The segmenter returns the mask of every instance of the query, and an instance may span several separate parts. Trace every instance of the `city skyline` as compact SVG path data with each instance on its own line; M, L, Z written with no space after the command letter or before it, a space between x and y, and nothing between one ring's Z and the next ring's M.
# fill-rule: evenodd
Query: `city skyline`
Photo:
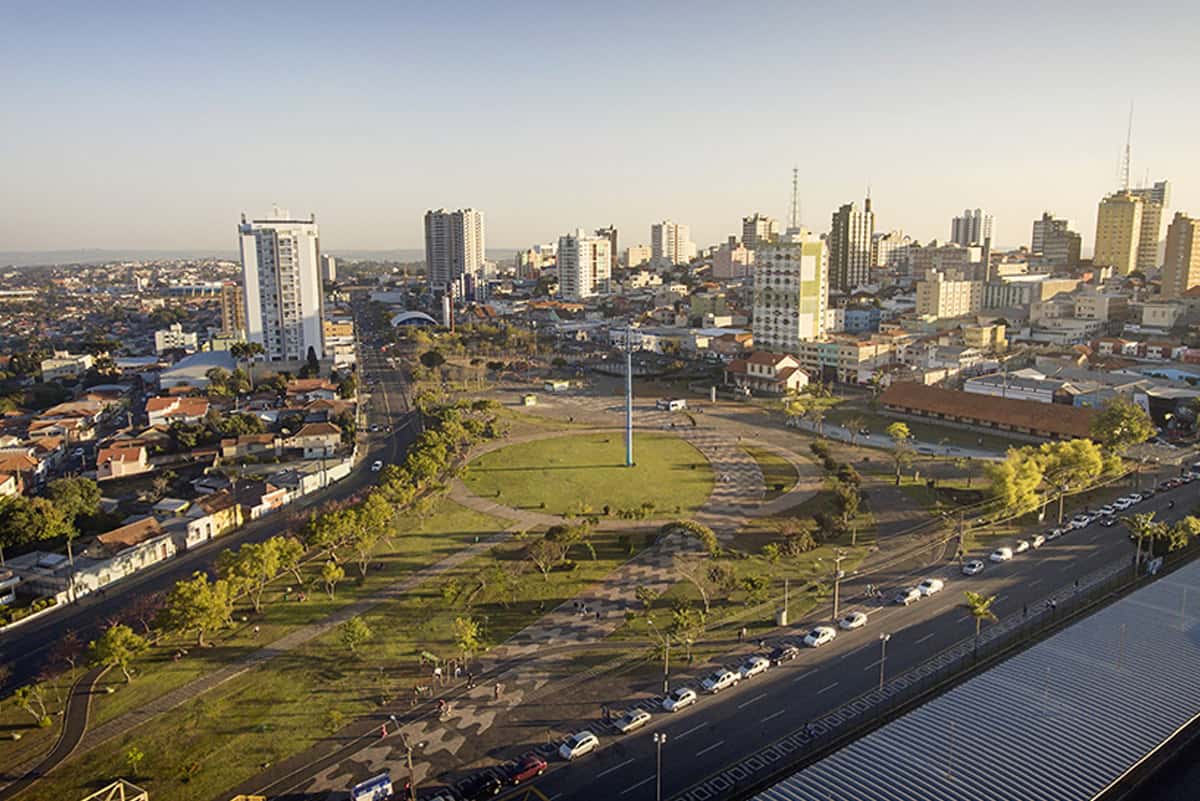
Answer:
M11 115L6 199L0 203L0 245L4 250L113 249L233 249L236 213L279 205L318 215L330 250L420 249L425 209L471 207L486 210L495 248L518 249L578 229L614 224L626 244L648 243L650 223L668 218L688 224L698 246L722 243L751 212L788 220L792 165L799 166L803 223L823 232L834 209L871 191L880 230L903 229L923 242L947 239L946 221L966 207L983 207L995 216L1000 248L1027 243L1030 226L1045 210L1074 222L1091 254L1098 200L1117 189L1130 100L1134 101L1132 181L1170 179L1175 189L1170 211L1200 211L1200 168L1188 139L1199 114L1178 99L1192 91L1176 54L1200 26L1200 13L1181 5L1169 30L1153 30L1153 22L1042 8L988 21L989 36L980 39L977 19L958 21L946 6L820 13L773 4L739 23L737 40L720 42L729 14L719 6L692 6L677 18L678 52L658 57L658 24L671 7L601 9L519 4L450 20L423 9L362 9L354 14L314 5L282 18L268 9L238 9L240 25L230 26L208 8L173 9L169 15L63 4L11 22L12 42L1 82ZM771 125L723 125L717 111L733 95L748 112L770 107ZM962 98L949 91L945 64L970 62L982 90ZM603 120L556 112L585 98L622 110ZM549 187L569 169L579 193L513 192L513 186ZM815 25L823 29L822 41L802 49L781 46L799 29ZM272 104L260 104L253 86L281 78ZM513 36L537 37L539 58L524 57ZM804 103L780 105L798 81ZM447 60L441 50L448 40L467 56ZM722 59L708 58L704 40L722 46ZM269 22L279 37L260 38L254 30ZM323 55L308 62L288 57L301 50ZM1111 53L1123 51L1122 71L1111 70ZM887 40L885 54L861 43Z

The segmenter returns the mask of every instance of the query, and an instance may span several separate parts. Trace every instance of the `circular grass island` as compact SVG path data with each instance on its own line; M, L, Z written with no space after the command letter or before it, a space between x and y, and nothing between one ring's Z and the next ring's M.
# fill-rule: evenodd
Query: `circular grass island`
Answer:
M643 504L654 504L646 517L665 518L691 514L706 504L713 487L713 472L700 450L676 436L634 433L634 467L626 467L624 434L614 433L563 436L517 443L482 455L470 463L463 479L470 491L510 507L530 509L556 515L575 514L602 514L606 505L614 517L624 510L642 509Z

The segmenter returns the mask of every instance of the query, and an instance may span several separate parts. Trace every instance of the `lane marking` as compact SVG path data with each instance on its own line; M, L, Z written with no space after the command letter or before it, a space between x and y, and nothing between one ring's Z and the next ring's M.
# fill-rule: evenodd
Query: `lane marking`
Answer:
M762 719L761 722L765 723L784 714L788 710L780 710Z
M1026 586L1031 587L1035 586L1043 581L1043 579L1039 578L1032 581L1027 582Z
M635 758L629 758L627 760L601 772L596 774L596 778L600 778L604 776L628 765L634 762Z
M817 691L818 695L822 694L838 686L838 682L833 682L833 683Z
M633 791L649 782L654 781L657 775L652 775L635 784L628 787L619 794L624 795Z
M864 667L864 671L872 670L879 665L881 660L878 659L870 663Z
M935 636L935 633L931 633L917 640L915 644L919 645L927 641Z
M739 710L762 699L767 697L767 693L763 693L742 703L736 706Z
M958 623L962 623L967 621L971 619L971 615L965 615L957 620L956 622Z
M680 739L689 735L703 728L708 724L702 723L697 725L678 735L673 736L676 739Z
M797 683L810 675L816 671L814 670L810 670L801 674L793 679L791 683Z
M701 756L706 753L722 746L725 741L721 740L697 752L696 755L697 757Z

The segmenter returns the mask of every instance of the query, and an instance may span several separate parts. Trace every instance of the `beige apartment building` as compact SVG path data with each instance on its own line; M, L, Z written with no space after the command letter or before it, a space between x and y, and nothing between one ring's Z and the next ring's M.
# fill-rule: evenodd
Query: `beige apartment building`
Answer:
M1125 275L1137 269L1139 248L1142 227L1143 201L1141 196L1128 192L1118 192L1104 198L1099 205L1097 220L1095 250L1093 260L1095 265L1111 267L1120 275Z
M983 282L977 281L961 280L957 274L933 270L926 273L924 278L916 283L916 311L918 315L936 319L960 317L980 310L983 305Z
M1161 276L1161 291L1164 298L1172 299L1180 297L1191 288L1200 285L1200 219L1190 217L1182 213L1176 213L1167 231L1166 247Z

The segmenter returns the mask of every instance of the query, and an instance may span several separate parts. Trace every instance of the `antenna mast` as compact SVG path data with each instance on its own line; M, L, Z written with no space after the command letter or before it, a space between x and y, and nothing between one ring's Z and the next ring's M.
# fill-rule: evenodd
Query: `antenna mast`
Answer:
M1133 104L1131 100L1130 106L1127 131L1127 138L1125 146L1121 177L1123 191L1129 192L1130 186L1131 148L1131 141L1133 110Z
M793 170L792 193L790 221L790 227L794 230L798 230L800 226L800 206L798 186L798 167L794 166Z

